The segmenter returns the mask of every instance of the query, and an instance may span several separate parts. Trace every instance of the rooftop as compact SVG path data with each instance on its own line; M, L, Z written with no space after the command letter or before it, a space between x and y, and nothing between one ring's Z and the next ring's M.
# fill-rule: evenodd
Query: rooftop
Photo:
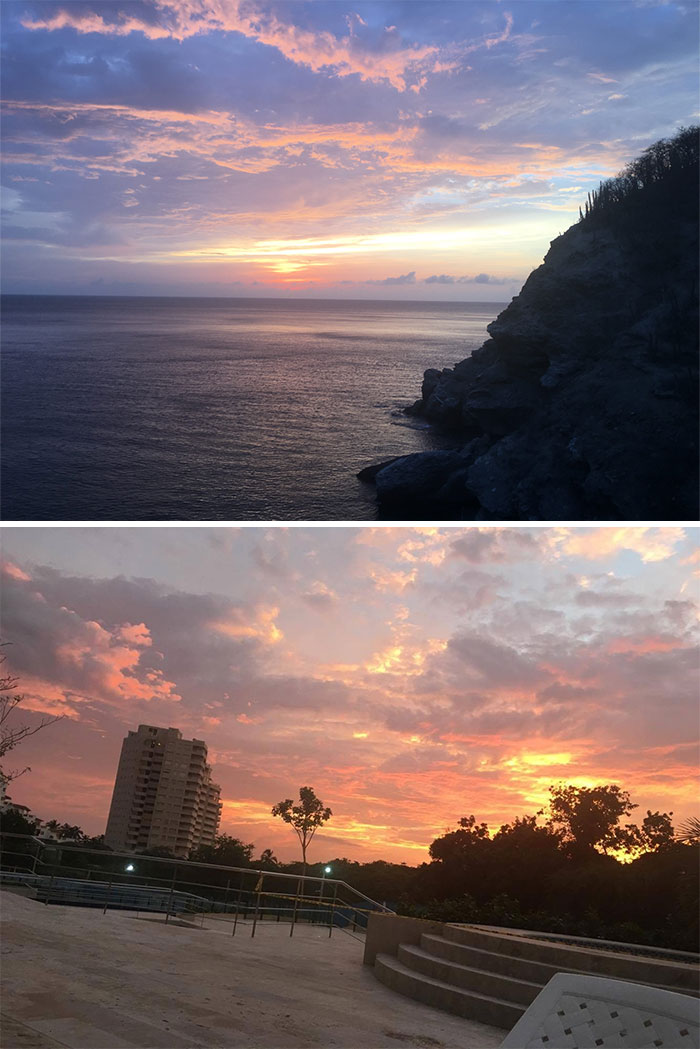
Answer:
M167 923L158 915L141 916L74 907L48 906L4 890L0 895L3 952L2 987L3 1045L8 1049L196 1049L313 1049L466 1049L487 1049L499 1046L505 1032L409 1000L385 988L362 962L363 942L335 929L330 939L327 928L297 925L291 939L288 924L259 923L253 939L249 925L240 925L234 938L229 924L206 919L202 929Z

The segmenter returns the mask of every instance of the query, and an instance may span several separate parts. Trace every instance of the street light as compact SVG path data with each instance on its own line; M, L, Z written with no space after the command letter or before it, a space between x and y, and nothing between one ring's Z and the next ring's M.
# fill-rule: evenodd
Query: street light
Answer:
M322 874L319 900L322 902L324 895L324 889L325 879L326 875L332 872L331 866L324 866L322 870Z
M125 866L125 871L129 873L134 872L135 868L133 864L130 863Z

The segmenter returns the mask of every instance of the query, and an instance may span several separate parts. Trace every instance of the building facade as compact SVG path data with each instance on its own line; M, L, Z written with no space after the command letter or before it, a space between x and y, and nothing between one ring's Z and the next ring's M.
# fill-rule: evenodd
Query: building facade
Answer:
M201 739L185 740L178 729L140 725L137 731L129 731L123 743L105 835L105 843L115 849L134 851L157 847L167 847L177 856L186 858L192 848L212 843L217 833L221 814L220 787L211 781L211 771L207 761L207 746Z

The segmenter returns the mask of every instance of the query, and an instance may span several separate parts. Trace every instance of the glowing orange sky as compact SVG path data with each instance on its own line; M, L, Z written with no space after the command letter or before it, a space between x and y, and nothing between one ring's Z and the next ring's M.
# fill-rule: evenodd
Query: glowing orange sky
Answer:
M17 750L17 762L33 766L10 793L42 817L76 822L92 833L103 832L122 738L140 723L173 726L205 740L225 800L222 829L288 860L297 856L294 836L269 814L272 805L308 783L333 810L333 818L313 844L312 857L424 861L430 841L470 812L493 827L543 806L550 783L618 783L632 794L642 818L647 808L674 811L677 822L695 812L697 796L697 530L677 528L314 528L6 528L4 629L30 721L44 712L68 715Z

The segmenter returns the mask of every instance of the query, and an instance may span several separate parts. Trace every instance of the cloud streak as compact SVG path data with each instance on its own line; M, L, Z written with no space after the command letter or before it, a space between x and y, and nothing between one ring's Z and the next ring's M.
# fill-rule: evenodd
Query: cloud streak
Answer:
M415 271L416 285L393 290L399 296L499 299L499 288L522 281L556 235L574 220L585 193L655 139L694 119L695 57L686 8L669 4L662 26L647 9L612 0L593 0L580 12L543 2L506 8L478 2L463 4L362 5L361 14L342 4L203 0L91 3L6 0L1 9L5 53L3 141L4 185L15 190L5 213L7 291L41 291L57 285L84 291L85 273L102 280L104 290L141 282L144 271L173 289L187 282L195 293L229 287L259 295L261 277L270 278L270 289L315 278L315 294L352 294L353 285ZM265 249L272 240L295 250L294 263ZM626 46L610 55L606 39L623 39ZM353 261L365 249L368 259L361 275ZM397 250L406 256L397 270L391 257Z

